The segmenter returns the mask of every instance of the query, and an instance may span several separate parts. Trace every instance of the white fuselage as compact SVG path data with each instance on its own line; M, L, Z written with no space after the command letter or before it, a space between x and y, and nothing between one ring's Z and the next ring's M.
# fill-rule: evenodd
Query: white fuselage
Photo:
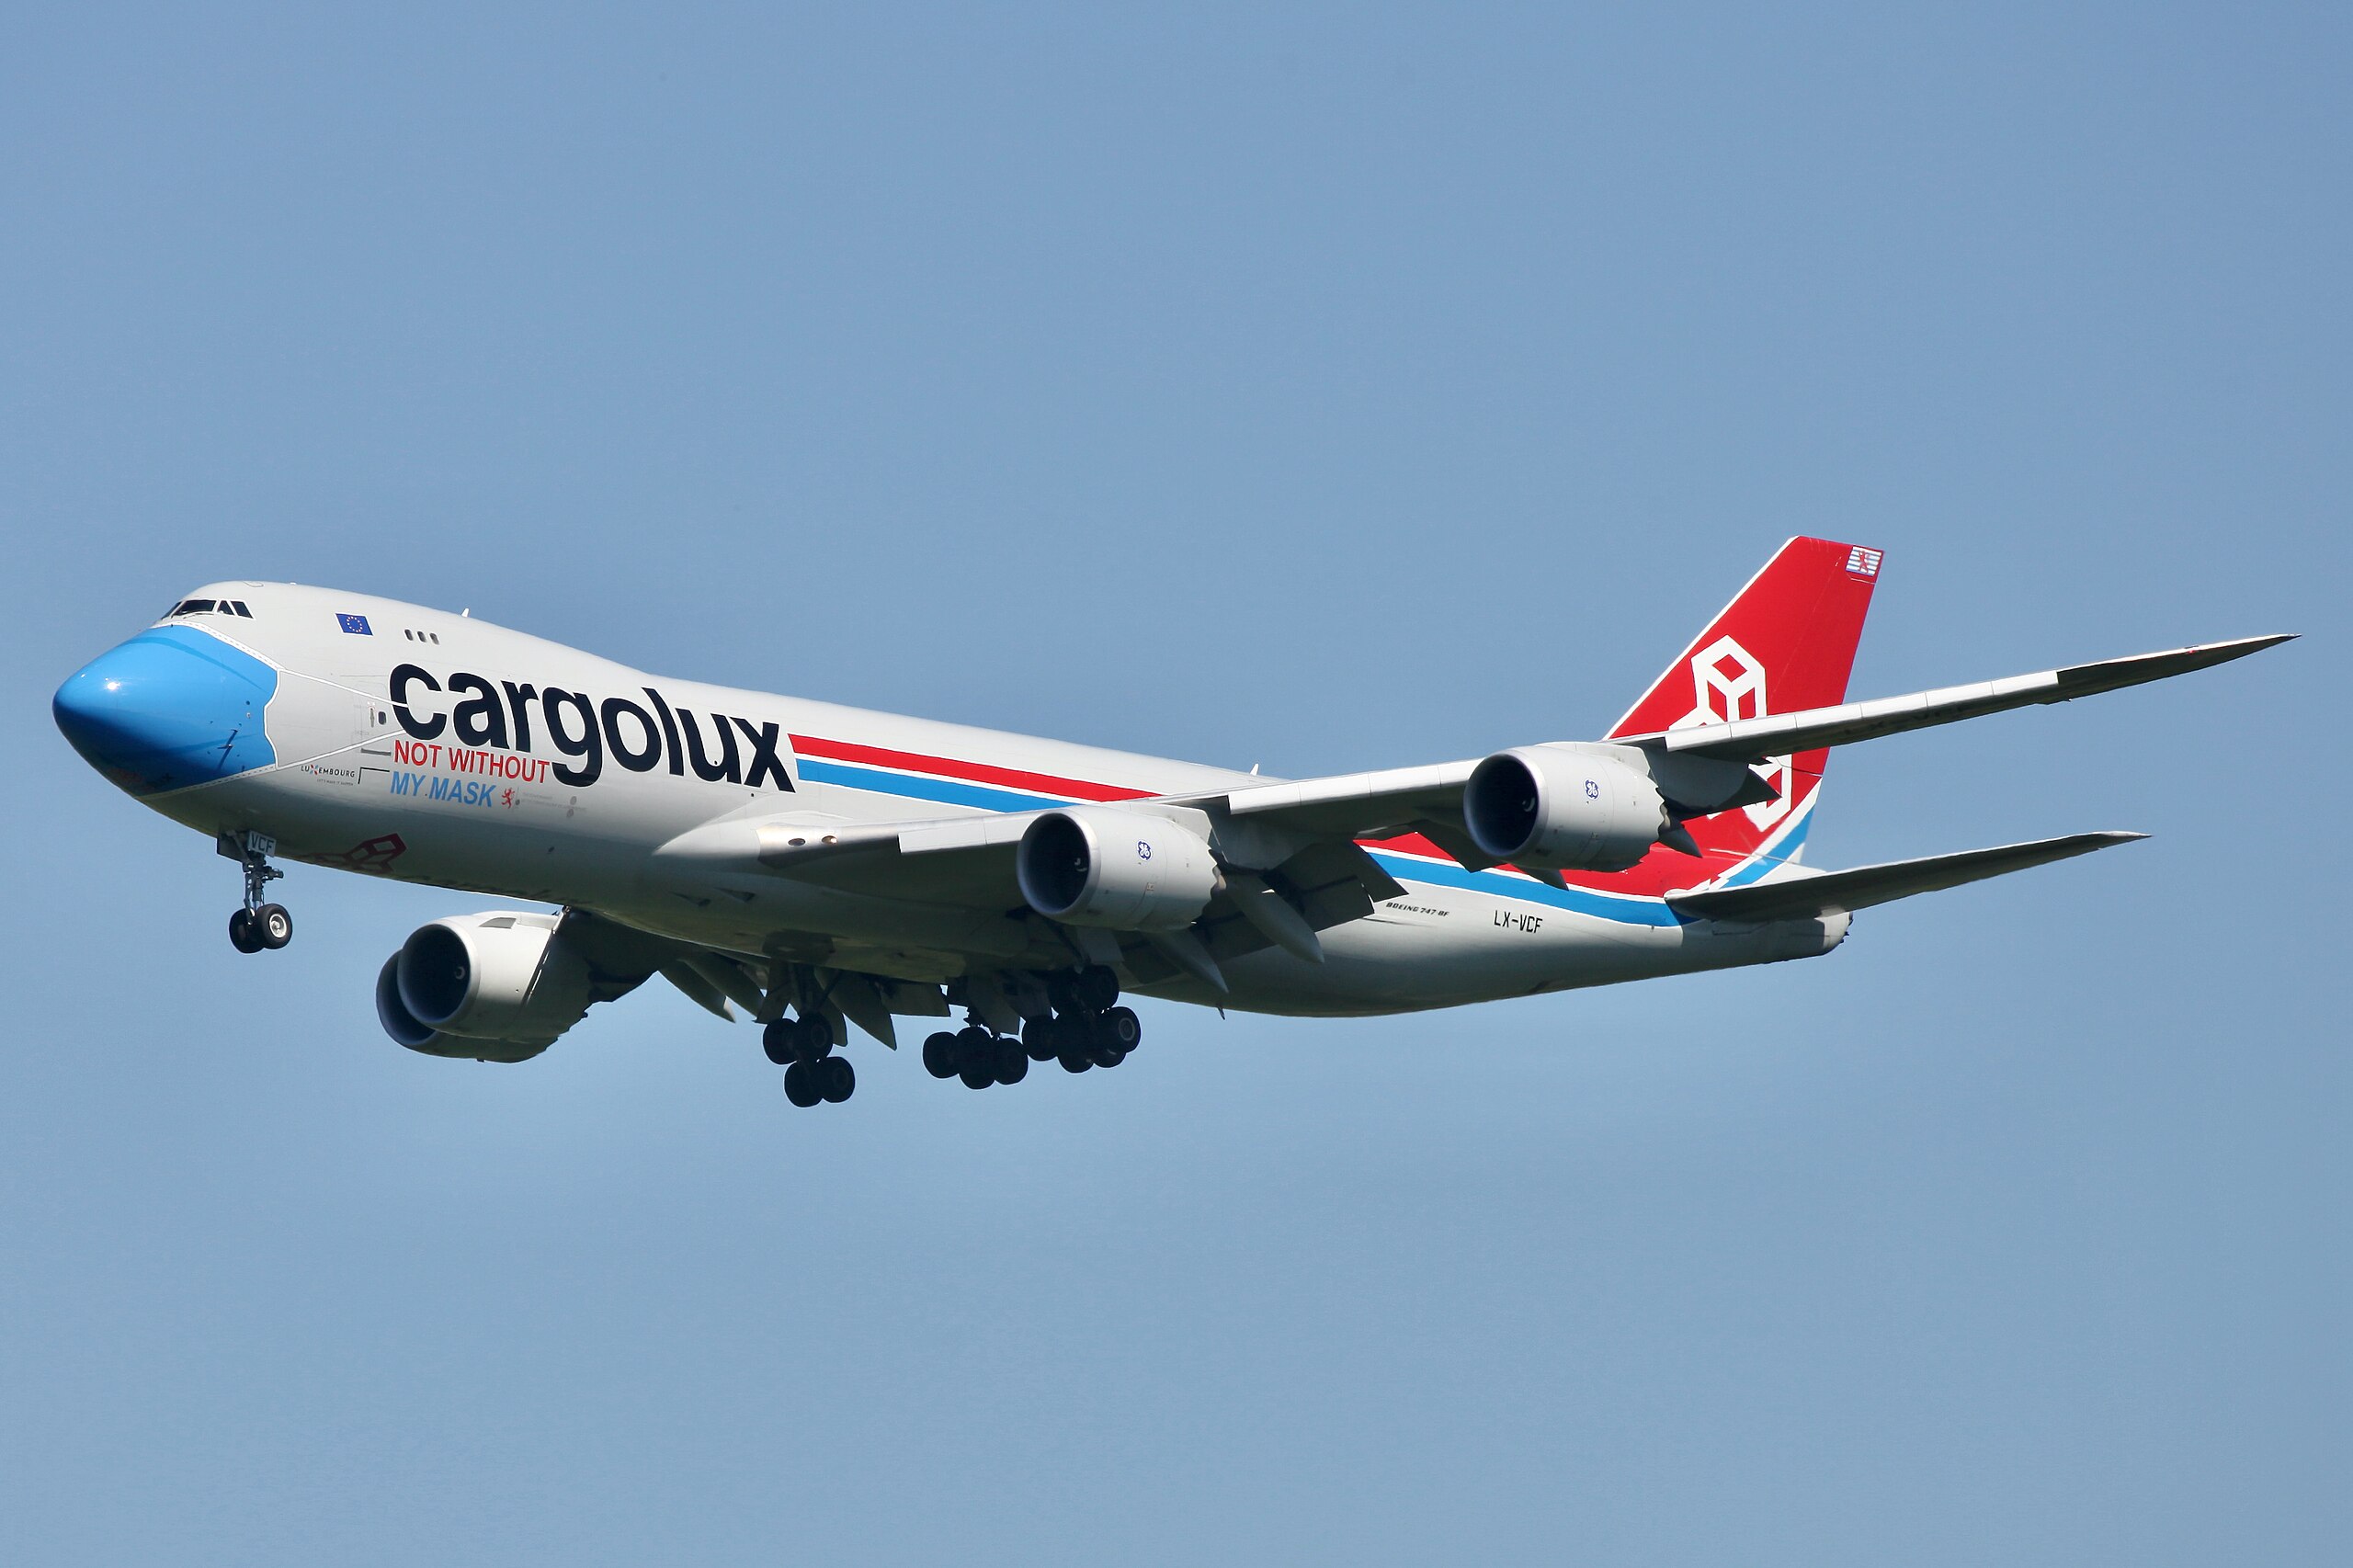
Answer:
M741 818L811 828L1031 810L1072 801L1191 792L1269 782L1225 769L648 675L568 647L467 618L378 598L290 585L238 582L197 591L249 607L250 615L199 614L169 622L219 638L277 672L266 712L268 761L218 779L142 796L155 809L201 832L267 834L283 857L419 883L585 908L642 930L746 955L789 954L910 981L949 981L978 965L1017 967L1044 956L1010 884L997 911L810 881L756 866L722 866L669 848L691 831ZM1591 886L1555 889L1507 869L1471 872L1444 857L1370 846L1406 894L1322 933L1323 964L1271 948L1233 960L1224 996L1188 976L1135 989L1181 1000L1288 1014L1358 1015L1414 1009L1823 953L1844 937L1846 917L1745 927L1677 919L1660 899ZM1780 855L1794 860L1812 801L1777 836Z

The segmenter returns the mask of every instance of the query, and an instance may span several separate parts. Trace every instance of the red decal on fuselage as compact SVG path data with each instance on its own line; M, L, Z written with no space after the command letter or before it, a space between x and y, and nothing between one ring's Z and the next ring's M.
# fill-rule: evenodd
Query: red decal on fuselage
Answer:
M790 737L794 753L831 760L916 772L1083 801L1107 801L1145 799L1153 792L1042 774L1031 771L795 734Z

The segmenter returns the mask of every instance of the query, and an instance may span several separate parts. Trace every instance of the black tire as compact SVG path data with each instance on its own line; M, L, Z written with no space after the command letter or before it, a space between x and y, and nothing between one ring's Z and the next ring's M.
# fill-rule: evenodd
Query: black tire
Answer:
M1073 1074L1084 1073L1095 1064L1090 1057L1074 1050L1066 1051L1058 1058L1060 1063L1066 1072Z
M766 1025L762 1034L762 1045L764 1052L771 1062L779 1066L788 1066L797 1060L796 1050L797 1024L791 1019L778 1019Z
M280 904L266 903L253 914L252 926L263 948L271 950L282 949L290 942L293 932L293 923L290 913Z
M825 1102L837 1104L849 1099L855 1089L855 1072L848 1060L841 1056L830 1056L803 1069L817 1079L821 1096Z
M1024 1029L1023 1045L1028 1060L1040 1063L1054 1059L1059 1053L1058 1037L1060 1025L1051 1017L1028 1020Z
M1000 1041L997 1058L995 1067L995 1081L1003 1086L1017 1084L1026 1077L1029 1065L1029 1057L1018 1041L1008 1038Z
M977 1090L992 1086L995 1081L994 1063L970 1054L960 1068L959 1076L967 1087Z
M1141 1020L1132 1010L1123 1006L1114 1006L1102 1015L1099 1024L1099 1038L1113 1045L1124 1054L1134 1050L1141 1041Z
M960 1070L968 1064L983 1062L993 1068L995 1036L992 1031L977 1025L969 1025L956 1032L957 1052L956 1062Z
M1105 1068L1115 1067L1124 1061L1126 1053L1107 1041L1097 1040L1091 1049L1091 1058L1095 1065Z
M229 919L229 937L233 948L241 953L252 954L263 950L259 934L255 928L249 913L241 907L233 912Z
M785 1070L784 1087L787 1097L796 1107L807 1108L820 1103L822 1096L819 1087L812 1081L813 1075L807 1065L796 1061Z
M830 1019L822 1015L810 1015L800 1018L797 1028L797 1046L799 1058L805 1062L817 1062L829 1057L837 1044Z
M1120 998L1120 988L1116 973L1108 967L1097 965L1081 971L1077 979L1076 989L1081 1005L1091 1011L1099 1012L1112 1007Z
M923 1044L922 1060L926 1070L936 1079L947 1079L957 1075L959 1046L956 1036L944 1030L931 1034Z

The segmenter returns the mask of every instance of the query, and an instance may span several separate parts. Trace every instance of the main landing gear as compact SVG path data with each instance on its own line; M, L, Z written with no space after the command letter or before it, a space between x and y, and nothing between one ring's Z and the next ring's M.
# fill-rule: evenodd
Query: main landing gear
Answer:
M1117 1005L1119 991L1115 974L1100 966L1053 978L1048 987L1052 1014L1026 1021L1020 1039L997 1035L975 1019L960 1031L934 1033L923 1047L924 1065L937 1078L957 1077L972 1089L1017 1083L1026 1076L1031 1062L1058 1062L1070 1074L1120 1064L1141 1041L1141 1023L1133 1010Z
M852 1096L856 1081L854 1070L847 1058L835 1054L836 1044L831 1022L820 1014L795 1018L781 1018L766 1025L763 1035L763 1048L770 1062L785 1067L784 1089L791 1104L805 1108L823 1103L839 1103Z
M961 1031L935 1033L926 1039L922 1052L925 1067L937 1078L961 1077L968 1086L978 1090L997 1084L1016 1084L1027 1075L1029 1061L1018 1039L998 1035L975 1020Z
M267 882L283 876L282 870L269 865L267 857L275 847L275 840L265 835L250 832L222 835L218 842L221 854L240 860L244 882L244 904L229 917L229 937L233 947L244 954L285 948L290 941L294 927L290 915L282 904L263 902Z

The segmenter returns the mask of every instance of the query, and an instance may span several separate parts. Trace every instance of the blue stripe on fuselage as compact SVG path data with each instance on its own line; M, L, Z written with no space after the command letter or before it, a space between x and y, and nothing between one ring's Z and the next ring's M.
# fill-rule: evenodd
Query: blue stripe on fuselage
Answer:
M1662 898L1648 895L1611 894L1573 885L1561 890L1517 874L1497 870L1469 871L1458 865L1373 849L1367 852L1401 882L1417 882L1540 904L1625 924L1666 927L1690 923L1669 909ZM1759 855L1713 884L1719 888L1743 885L1758 880L1787 862L1803 842L1810 822L1810 810L1795 823L1771 856Z
M1075 803L1066 800L1005 790L962 781L893 772L803 756L798 759L798 771L802 778L821 783L898 796L1000 812L1019 812L1048 809Z

